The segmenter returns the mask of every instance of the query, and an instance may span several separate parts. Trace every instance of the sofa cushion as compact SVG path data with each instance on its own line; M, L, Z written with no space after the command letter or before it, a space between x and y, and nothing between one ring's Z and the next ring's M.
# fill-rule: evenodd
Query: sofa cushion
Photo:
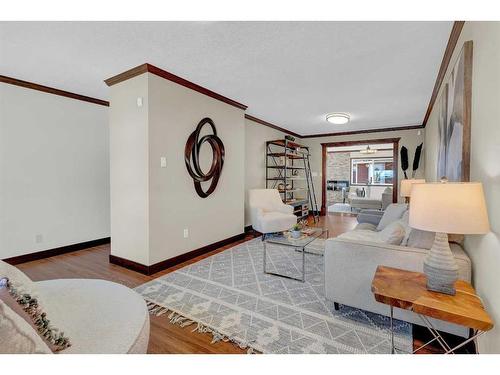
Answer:
M409 225L409 210L406 210L402 217L397 221L404 227L405 231L405 235L401 243L401 246L407 246L408 239L412 229Z
M352 241L363 241L381 243L382 240L378 232L372 230L360 229L358 230L354 230L347 232L343 233L336 237L340 239Z
M358 223L354 230L363 230L376 231L376 225L368 222L361 222L363 223Z
M404 213L407 209L407 204L390 204L386 209L377 227L377 230L381 231L382 230L388 225L393 222L401 218Z
M357 241L371 242L378 243L384 243L396 245L400 244L403 238L405 233L404 228L399 222L394 222L389 225L382 231L377 231L373 230L373 226L369 228L370 224L366 223L360 224L355 228L357 229L347 232L343 233L336 237L344 240Z
M431 249L435 239L435 232L425 231L413 228L412 227L408 237L407 246L412 247L424 249Z
M383 242L387 244L396 245L400 245L405 235L405 229L402 224L398 221L394 221L388 225L382 230L378 234Z

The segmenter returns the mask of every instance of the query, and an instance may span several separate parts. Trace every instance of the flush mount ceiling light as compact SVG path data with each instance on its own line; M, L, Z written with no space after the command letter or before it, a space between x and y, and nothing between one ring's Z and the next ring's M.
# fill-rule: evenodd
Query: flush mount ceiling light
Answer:
M348 114L344 113L331 113L326 116L326 120L331 123L339 125L348 123L350 121L350 117Z
M371 149L369 145L365 148L367 149L360 150L359 152L363 154L373 154L377 152L377 150L375 149Z

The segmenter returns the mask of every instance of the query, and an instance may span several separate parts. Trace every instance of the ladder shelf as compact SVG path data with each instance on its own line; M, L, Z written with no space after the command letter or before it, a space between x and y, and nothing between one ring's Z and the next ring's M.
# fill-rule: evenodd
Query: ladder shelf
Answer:
M310 211L312 211L315 223L319 218L319 212L316 199L312 174L310 169L309 148L285 137L284 139L274 140L266 142L266 188L278 189L284 203L294 206L294 214L301 220L307 219Z

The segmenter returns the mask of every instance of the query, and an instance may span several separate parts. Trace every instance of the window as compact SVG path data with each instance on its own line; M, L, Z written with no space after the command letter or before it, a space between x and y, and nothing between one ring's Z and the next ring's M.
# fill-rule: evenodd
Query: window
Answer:
M366 185L370 184L377 185L392 185L393 181L393 158L374 158L372 159L351 159L351 184Z

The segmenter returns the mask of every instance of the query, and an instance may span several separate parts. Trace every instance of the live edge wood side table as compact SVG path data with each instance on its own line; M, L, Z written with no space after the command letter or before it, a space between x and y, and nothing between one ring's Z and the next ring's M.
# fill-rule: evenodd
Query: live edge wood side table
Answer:
M423 273L413 272L379 265L373 279L371 289L377 302L390 305L391 347L391 352L395 354L393 323L393 311L394 307L412 311L419 316L434 338L414 351L413 354L436 340L448 355L493 328L493 321L485 310L473 287L467 281L459 280L455 283L456 295L452 296L426 290L426 278ZM472 336L460 344L452 348L448 345L440 333L435 329L430 321L429 317L468 327L473 330Z

